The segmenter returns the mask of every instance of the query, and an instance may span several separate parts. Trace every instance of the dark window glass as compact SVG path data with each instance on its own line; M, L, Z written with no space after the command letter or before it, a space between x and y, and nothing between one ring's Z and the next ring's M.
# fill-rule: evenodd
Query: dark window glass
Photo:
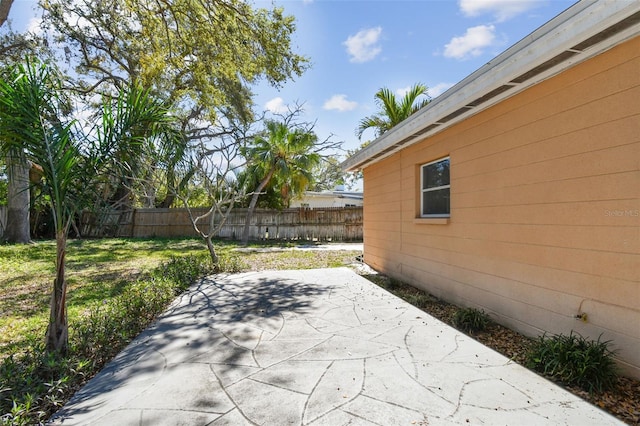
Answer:
M437 190L425 192L423 195L423 215L441 215L450 214L450 192L449 188L446 188Z
M426 189L449 185L450 181L449 174L450 163L449 159L445 159L445 160L427 165L423 167L423 189Z
M435 215L450 216L450 158L446 158L436 162L422 166L422 197L421 214L424 216L431 216Z

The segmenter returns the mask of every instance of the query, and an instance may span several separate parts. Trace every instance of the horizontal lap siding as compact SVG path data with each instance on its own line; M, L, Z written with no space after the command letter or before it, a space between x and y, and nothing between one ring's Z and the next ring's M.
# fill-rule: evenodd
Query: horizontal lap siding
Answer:
M456 303L483 308L500 321L531 335L543 332L568 333L571 329L589 337L612 339L628 372L640 377L640 167L640 38L636 38L523 92L428 139L365 169L365 250L385 272ZM451 217L448 225L415 224L419 165L447 155L451 158ZM573 319L580 311L589 315L587 324Z
M364 197L363 214L363 237L367 245L364 251L364 262L377 269L399 273L400 257L401 213L398 208L400 197L401 162L398 155L395 160L391 159L368 168L364 170L364 193L369 195Z

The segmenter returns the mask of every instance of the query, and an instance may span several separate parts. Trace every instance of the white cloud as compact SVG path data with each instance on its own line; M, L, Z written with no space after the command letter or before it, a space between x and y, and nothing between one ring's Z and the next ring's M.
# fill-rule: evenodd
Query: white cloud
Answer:
M348 54L350 55L350 62L361 63L369 61L375 58L382 50L378 43L379 40L382 33L382 28L380 27L373 28L362 30L353 36L349 36L343 44L346 46Z
M411 88L411 86L407 86L403 88L399 88L395 90L395 94L401 97L405 96L409 91Z
M272 99L265 104L265 108L269 111L273 113L283 113L287 111L288 110L287 106L284 102L284 101L281 97L277 97Z
M407 86L405 87L396 89L395 92L396 95L401 98L403 97L411 90L412 86ZM431 90L428 90L428 96L431 97ZM417 98L420 99L426 95L421 95Z
M32 17L29 21L27 25L27 32L34 33L32 34L40 35L43 33L42 26L42 18Z
M441 82L443 83L439 83L432 87L429 87L428 93L431 98L434 98L438 96L443 93L454 85L454 83L449 83Z
M341 112L348 111L352 110L356 108L358 104L354 101L348 101L346 95L342 94L334 95L324 103L323 108L327 110L336 110Z
M471 56L478 56L483 53L483 49L492 45L495 40L495 27L492 25L481 25L474 27L468 28L464 36L452 38L450 42L445 45L444 56L457 59L465 59Z
M539 6L540 0L459 0L459 6L461 11L468 16L477 16L486 13L492 14L499 22L507 20L517 15Z

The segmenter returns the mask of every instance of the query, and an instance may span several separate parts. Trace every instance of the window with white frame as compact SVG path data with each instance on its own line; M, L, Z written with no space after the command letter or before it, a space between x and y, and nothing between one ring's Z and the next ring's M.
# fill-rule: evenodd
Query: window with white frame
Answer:
M445 157L429 163L425 164L420 167L421 175L421 192L420 211L421 217L450 217L450 157Z

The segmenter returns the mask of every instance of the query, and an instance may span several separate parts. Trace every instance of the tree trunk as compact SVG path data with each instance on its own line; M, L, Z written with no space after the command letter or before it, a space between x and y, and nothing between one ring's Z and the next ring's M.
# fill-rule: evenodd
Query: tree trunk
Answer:
M0 27L5 23L8 17L12 4L14 0L0 0Z
M274 173L274 169L271 169L265 178L263 179L258 187L253 194L248 208L244 226L243 231L241 243L245 245L248 243L250 227L250 222L252 218L259 196L261 192L266 186L270 180Z
M6 228L4 234L4 239L9 242L14 243L30 243L30 224L29 211L30 207L29 174L30 166L29 162L17 155L8 154L6 160L9 178L7 199L8 203L7 218Z
M57 251L56 264L56 277L54 281L50 310L50 319L46 335L46 347L49 352L59 352L63 354L67 353L68 343L68 330L66 306L66 290L65 267L66 245L66 228L56 231L56 247Z
M180 182L176 188L174 183L175 179L175 173L172 168L169 169L166 182L167 188L167 192L166 197L162 200L156 200L155 205L158 208L170 208L173 204L177 197L177 194L184 190L187 186L191 178L196 174L197 168L193 167L181 178Z
M210 255L212 262L214 265L218 265L218 263L219 259L215 250L215 247L213 243L212 238L213 237L212 233L209 233L205 239Z

